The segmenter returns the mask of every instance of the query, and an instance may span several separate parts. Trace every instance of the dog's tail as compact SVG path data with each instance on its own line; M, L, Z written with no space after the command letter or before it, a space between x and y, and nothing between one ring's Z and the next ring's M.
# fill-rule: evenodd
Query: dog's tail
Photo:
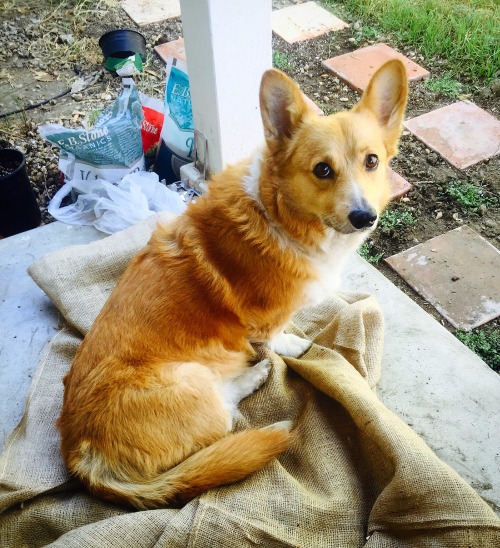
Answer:
M209 489L241 480L262 467L281 453L289 446L293 435L290 431L292 422L282 421L260 429L250 429L226 436L209 446L192 455L175 467L151 480L145 481L129 481L122 478L118 479L112 472L86 475L80 478L94 494L110 501L130 505L142 510L172 505L180 505Z

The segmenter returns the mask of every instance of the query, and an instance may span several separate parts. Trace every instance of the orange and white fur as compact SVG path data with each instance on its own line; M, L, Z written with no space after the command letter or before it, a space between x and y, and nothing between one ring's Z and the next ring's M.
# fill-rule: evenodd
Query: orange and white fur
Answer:
M266 71L261 82L260 99L266 144L254 158L226 168L211 180L208 193L190 205L185 213L170 224L159 224L146 247L132 260L79 349L65 381L64 405L59 422L63 456L70 472L98 496L142 509L183 503L210 488L240 480L270 462L289 446L293 435L290 422L279 422L266 427L230 433L239 402L264 384L270 368L267 359L249 367L254 355L251 342L266 342L278 353L298 358L311 344L282 330L297 309L322 300L334 291L343 263L375 227L378 216L390 199L385 167L396 152L407 98L407 76L402 62L390 61L377 71L359 103L352 110L320 118L308 108L298 87L284 74L276 70Z

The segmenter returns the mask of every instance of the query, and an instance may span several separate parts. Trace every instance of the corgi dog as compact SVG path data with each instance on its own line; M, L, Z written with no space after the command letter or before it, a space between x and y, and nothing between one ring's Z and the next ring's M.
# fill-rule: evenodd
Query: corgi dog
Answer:
M265 137L264 148L253 158L226 168L210 180L208 193L189 205L185 213L171 223L159 224L144 249L131 261L77 352L70 371L66 376L63 407L59 422L63 457L70 473L78 478L92 493L107 500L143 509L183 504L208 489L241 480L284 452L293 441L292 424L287 421L231 433L239 402L264 384L270 369L268 359L249 367L255 356L251 343L264 342L281 355L299 357L311 344L282 330L297 309L326 299L335 289L343 263L372 231L391 194L385 169L397 149L408 93L405 65L393 59L376 71L360 101L352 110L321 117L309 109L297 85L282 72L272 69L264 73L260 89L260 105Z

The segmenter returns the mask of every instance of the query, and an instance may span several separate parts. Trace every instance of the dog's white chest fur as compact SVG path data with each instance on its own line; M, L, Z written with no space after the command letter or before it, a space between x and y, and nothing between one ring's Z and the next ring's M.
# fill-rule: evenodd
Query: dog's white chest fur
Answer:
M305 306L310 306L318 304L334 294L338 290L340 283L341 273L350 254L354 253L365 237L363 233L355 233L346 235L337 233L333 229L329 229L327 238L319 250L310 259L312 267L317 274L317 279L309 283L305 292Z
M304 306L312 306L320 303L335 293L339 288L341 273L348 258L349 254L356 251L368 234L366 231L342 234L332 229L328 229L326 239L317 250L308 257L312 266L317 275L317 279L309 283L304 293ZM250 165L249 174L244 180L244 188L248 195L252 197L265 213L259 194L259 179L262 159L262 155L259 151L254 156ZM296 246L293 241L270 221L269 226L269 233L271 237L275 238L281 247L292 249L301 254L303 250Z

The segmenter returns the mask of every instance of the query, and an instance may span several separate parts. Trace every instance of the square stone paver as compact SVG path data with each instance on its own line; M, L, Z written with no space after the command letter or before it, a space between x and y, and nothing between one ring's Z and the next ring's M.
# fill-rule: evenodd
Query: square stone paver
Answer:
M381 65L392 59L397 58L402 60L406 67L409 80L414 81L421 80L429 77L429 72L424 68L412 61L402 54L383 43L381 43L361 48L349 53L331 58L322 62L323 67L353 88L358 91L365 91L371 77Z
M456 328L470 330L500 316L500 251L467 226L463 226L386 259L387 263L414 289Z
M395 199L400 198L410 191L413 186L400 175L390 168L387 168L387 177L391 186L391 200Z
M154 47L154 50L163 62L166 63L169 56L171 55L177 59L185 61L186 59L184 41L185 40L181 37L176 40L165 43L159 45Z
M324 115L324 113L322 109L311 99L305 94L303 92L303 96L306 102L316 114L320 115Z
M408 120L404 123L405 127L430 148L439 154L452 165L460 169L464 169L485 159L492 157L500 152L500 121L485 111L469 101L461 101Z
M180 0L123 0L122 7L132 20L139 26L143 26L149 24L156 23L181 16L180 4Z
M330 12L311 1L301 4L284 8L272 12L272 31L291 44L300 41L311 39L334 30L338 30L348 27L349 25L336 17Z

